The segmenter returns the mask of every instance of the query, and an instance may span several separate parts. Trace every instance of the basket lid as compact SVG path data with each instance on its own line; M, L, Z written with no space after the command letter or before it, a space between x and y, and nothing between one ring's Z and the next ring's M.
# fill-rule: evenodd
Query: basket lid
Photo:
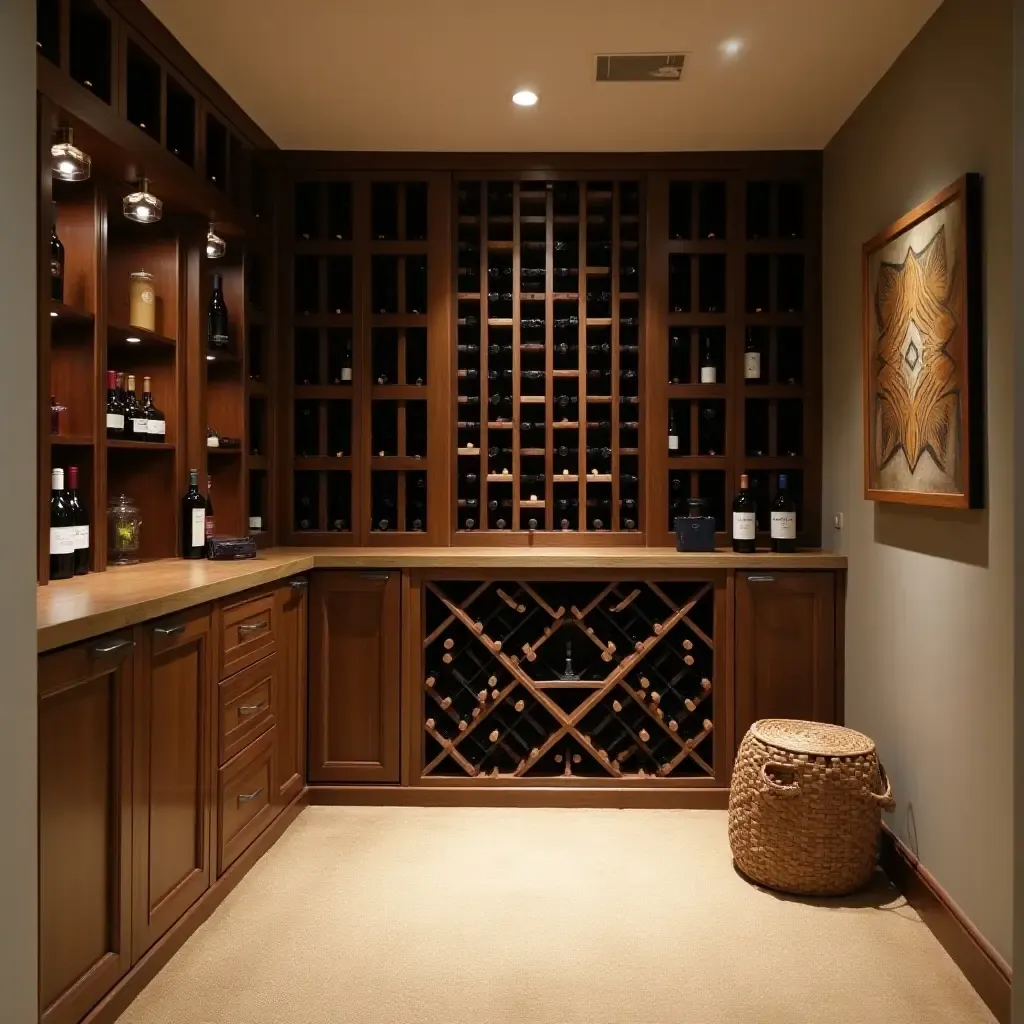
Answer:
M755 722L751 727L751 732L762 741L794 753L822 756L856 756L874 753L875 745L869 737L852 729L830 724L788 719L765 719Z

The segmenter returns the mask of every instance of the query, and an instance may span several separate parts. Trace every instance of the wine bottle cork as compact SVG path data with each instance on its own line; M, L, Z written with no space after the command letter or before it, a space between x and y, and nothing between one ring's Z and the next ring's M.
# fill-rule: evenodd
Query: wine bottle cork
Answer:
M445 650L451 650L454 646L454 641L450 636L444 640L443 646Z
M637 693L638 698L642 701L646 699L647 693L643 690L639 690Z
M640 680L640 684L642 688L646 690L650 687L650 682L648 678L643 675Z
M482 633L483 629L483 625L481 621L476 621L473 625L474 631L478 634Z
M477 697L478 701L482 704L487 701L488 694L486 688L477 693Z
M502 647L501 640L492 641L493 646L496 651L500 651Z
M656 705L660 703L661 699L660 694L656 691L651 691L650 698L652 703Z
M688 711L693 712L697 706L693 700L689 698L684 699L684 704Z
M491 693L491 699L497 701L501 693L497 689L493 689Z
M495 728L489 735L489 739L491 743L497 743L499 736L499 731Z
M436 680L434 675L429 675L425 681L425 686L428 688L432 688L434 685Z
M429 729L434 730L436 723L433 718L428 718L426 721L426 725Z
M563 755L559 754L555 754L554 759L555 763L559 764L563 764Z
M492 687L496 686L497 682L497 678L495 675L491 675L487 682L487 686Z
M442 656L442 660L445 664L449 664L452 662L453 658L452 654L446 651Z
M615 699L612 703L613 710L617 713L621 712L623 706L619 700Z
M451 706L452 702L452 698L450 696L442 699L441 704L441 709L447 710Z
M525 701L521 699L516 701L514 707L517 712L522 712L525 707Z
M460 732L464 731L469 727L466 721L460 719L458 726Z
M693 646L692 641L688 639L684 639L682 645L684 649L688 651L692 650Z
M641 741L645 742L649 742L650 736L646 729L642 728L639 731L638 735Z
M653 630L656 635L660 635L664 631L664 627L662 623L656 622L653 626Z
M580 754L576 753L578 754L573 754L572 759L573 764L580 764L582 759Z
M702 688L706 691L710 690L712 685L710 680L706 677L701 679L701 684Z
M603 749L598 750L599 757L603 760L607 761L609 760L607 752Z
M638 652L643 651L644 647L644 643L641 641L637 641L634 645L634 650Z
M684 663L688 666L692 666L695 661L694 657L690 654L688 654L683 657Z
M616 644L610 640L607 645L607 651L610 653L614 653L617 649Z
M655 712L657 716L660 720L664 720L664 711L659 707L655 708Z
M539 756L539 748L535 747L531 751L531 758L535 758Z
M471 712L471 716L474 718L478 717L482 710L478 707L474 707Z
M671 719L668 723L669 729L673 732L678 732L679 726L675 719Z
M709 719L704 719L703 725L705 730L710 731L713 729L713 722Z
M527 660L531 662L535 661L537 656L535 652L531 650L527 655Z

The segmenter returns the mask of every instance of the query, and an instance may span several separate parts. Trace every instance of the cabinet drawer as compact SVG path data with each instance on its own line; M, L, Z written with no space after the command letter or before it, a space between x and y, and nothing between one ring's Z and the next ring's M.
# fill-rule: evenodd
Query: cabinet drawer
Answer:
M275 729L271 728L220 770L218 809L219 873L224 871L272 821L276 813L272 798Z
M224 680L242 669L254 664L276 650L277 637L276 606L274 591L269 591L235 602L222 602L218 610L218 659L219 679Z
M219 763L223 765L275 724L278 684L278 655L275 653L219 684Z

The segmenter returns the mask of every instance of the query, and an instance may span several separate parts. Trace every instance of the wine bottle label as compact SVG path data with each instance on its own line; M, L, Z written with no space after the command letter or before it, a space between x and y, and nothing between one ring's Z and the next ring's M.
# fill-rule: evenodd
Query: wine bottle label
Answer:
M132 418L131 423L132 429L135 434L147 434L150 432L148 419L142 418Z
M191 547L202 547L205 543L205 509L191 509Z
M776 539L796 539L796 517L795 512L777 511L771 511L771 538Z
M746 379L759 379L761 375L761 352L745 352L744 361L744 374Z
M204 525L205 535L205 539L208 540L214 536L215 526L215 519L211 516L206 516Z
M157 435L161 437L165 436L166 430L166 424L165 420L155 420L148 420L150 434Z
M59 260L51 259L51 274L53 278L61 278L63 273L62 265Z
M677 451L679 448L679 439L678 435L669 434L668 445L670 451Z
M352 380L352 371L351 367L342 367L341 372L341 381L347 382Z
M249 516L249 528L252 530L262 530L262 520L261 516Z
M106 425L108 429L112 429L123 430L125 425L125 419L123 414L117 413L106 413Z
M210 346L216 348L227 347L229 343L228 335L224 334L214 333L210 335Z
M732 534L734 540L756 540L756 529L755 514L748 512L733 512L733 527Z
M75 549L75 527L50 527L50 543L49 550L51 555L62 555L73 554Z
M89 548L89 525L78 525L73 528L74 532L74 546L76 550Z
M215 436L207 436L207 448L219 448L219 437Z
M717 383L717 371L715 366L701 366L701 384L713 384Z

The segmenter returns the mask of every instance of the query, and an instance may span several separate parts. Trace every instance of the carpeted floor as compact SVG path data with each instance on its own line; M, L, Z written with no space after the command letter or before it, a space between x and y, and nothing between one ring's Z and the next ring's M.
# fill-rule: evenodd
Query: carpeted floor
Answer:
M736 875L728 851L725 812L670 811L341 808L306 808L294 825L120 1018L121 1024L705 1024L992 1024L992 1016L917 916L883 880L868 892L841 902L795 900L759 890Z

